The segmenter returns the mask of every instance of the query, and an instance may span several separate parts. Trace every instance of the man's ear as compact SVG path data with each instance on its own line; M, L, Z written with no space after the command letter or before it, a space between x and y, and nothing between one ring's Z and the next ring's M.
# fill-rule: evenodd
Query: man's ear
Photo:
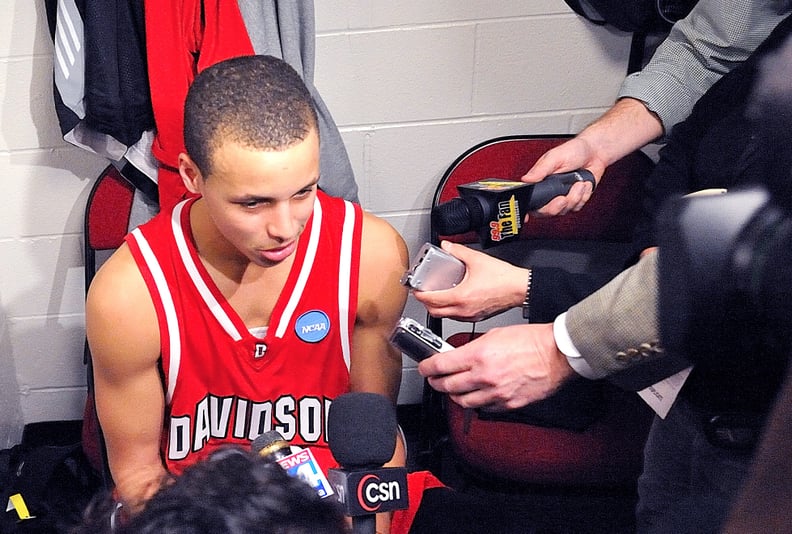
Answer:
M179 168L179 173L187 190L191 193L196 194L200 194L200 186L203 179L200 169L198 167L188 154L184 153L180 153L178 158Z

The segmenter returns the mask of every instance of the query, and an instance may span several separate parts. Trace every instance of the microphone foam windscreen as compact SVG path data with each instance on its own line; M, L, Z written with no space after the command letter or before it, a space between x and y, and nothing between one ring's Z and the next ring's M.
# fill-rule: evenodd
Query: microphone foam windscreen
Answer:
M397 426L395 411L391 403L386 397L375 393L353 392L338 396L331 404L328 415L328 441L331 452L338 463L344 468L371 466L381 466L390 460L394 454Z
M283 436L276 430L271 430L261 434L256 438L255 438L251 444L251 451L260 455L266 449L273 448L273 447L278 449L289 446L288 444Z

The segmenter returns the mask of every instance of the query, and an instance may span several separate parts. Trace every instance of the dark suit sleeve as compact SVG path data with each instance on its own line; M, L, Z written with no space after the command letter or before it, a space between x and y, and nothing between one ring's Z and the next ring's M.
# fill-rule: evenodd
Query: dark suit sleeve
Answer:
M560 268L546 267L534 267L532 271L532 281L530 323L548 323L553 321L555 317L562 313L572 305L579 302L600 288L616 275L618 271L610 272L572 273Z

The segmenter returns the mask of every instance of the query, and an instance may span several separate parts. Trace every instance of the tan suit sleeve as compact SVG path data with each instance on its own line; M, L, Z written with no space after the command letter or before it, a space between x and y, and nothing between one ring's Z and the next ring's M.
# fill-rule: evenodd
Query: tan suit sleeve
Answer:
M643 257L639 263L621 273L602 288L569 309L566 318L566 325L571 339L582 356L598 376L608 376L632 366L658 354L659 339L657 306L658 300L657 252L653 252Z

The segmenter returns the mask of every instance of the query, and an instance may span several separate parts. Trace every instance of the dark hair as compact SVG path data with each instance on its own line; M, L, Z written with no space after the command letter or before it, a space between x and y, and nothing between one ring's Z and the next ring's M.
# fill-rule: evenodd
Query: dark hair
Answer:
M213 151L226 142L234 142L248 148L260 150L278 150L286 148L304 139L312 129L318 133L317 117L310 93L298 73L285 62L272 56L255 55L232 58L213 65L198 74L188 91L184 112L184 138L187 152L205 176L211 174Z
M142 511L111 531L107 505L97 507L93 518L87 517L81 532L129 534L341 534L348 531L340 505L331 498L321 499L313 488L300 479L290 476L277 464L235 447L228 447L218 451L208 458L189 467L178 477L170 479L146 504ZM104 512L103 529L97 530L96 516Z

